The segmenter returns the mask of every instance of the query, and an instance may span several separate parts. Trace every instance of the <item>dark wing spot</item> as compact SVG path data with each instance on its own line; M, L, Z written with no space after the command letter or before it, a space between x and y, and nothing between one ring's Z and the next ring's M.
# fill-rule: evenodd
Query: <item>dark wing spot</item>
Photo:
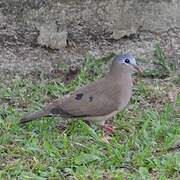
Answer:
M95 97L91 96L89 98L89 102L92 102L94 98Z
M75 99L77 100L81 100L83 96L83 93L79 93L78 95L77 93Z
M67 112L60 108L53 108L51 111L52 115L57 116L69 118L74 116L73 115Z
M52 114L61 114L62 110L58 108L53 108L51 111Z
M89 118L90 115L81 114L79 115L74 115L70 113L72 112L68 112L60 108L53 108L53 110L52 108L50 112L53 113L48 116L53 116L57 117L55 116L60 117L66 118L81 117L87 117L88 116Z

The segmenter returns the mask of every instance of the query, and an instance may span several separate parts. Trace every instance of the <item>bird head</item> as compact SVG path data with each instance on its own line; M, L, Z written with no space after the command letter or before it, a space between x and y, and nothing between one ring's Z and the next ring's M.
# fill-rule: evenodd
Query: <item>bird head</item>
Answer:
M134 72L138 72L142 73L143 71L142 67L138 66L136 63L136 61L132 54L129 53L125 54L117 55L114 59L115 66L118 66L123 67L124 70L130 72L128 73Z

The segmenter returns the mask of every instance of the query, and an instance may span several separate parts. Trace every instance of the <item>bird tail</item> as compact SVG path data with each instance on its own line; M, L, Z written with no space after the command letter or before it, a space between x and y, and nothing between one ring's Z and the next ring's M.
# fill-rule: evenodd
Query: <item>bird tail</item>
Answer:
M38 119L42 117L48 116L48 113L46 111L42 110L40 111L38 111L34 113L31 113L25 116L20 120L20 124L24 124L34 120Z

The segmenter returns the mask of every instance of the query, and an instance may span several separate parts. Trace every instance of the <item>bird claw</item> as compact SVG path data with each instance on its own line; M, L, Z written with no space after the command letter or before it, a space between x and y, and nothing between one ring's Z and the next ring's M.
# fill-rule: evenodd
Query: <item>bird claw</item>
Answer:
M101 126L105 131L111 134L115 133L115 129L111 126L107 125L109 124L105 124Z

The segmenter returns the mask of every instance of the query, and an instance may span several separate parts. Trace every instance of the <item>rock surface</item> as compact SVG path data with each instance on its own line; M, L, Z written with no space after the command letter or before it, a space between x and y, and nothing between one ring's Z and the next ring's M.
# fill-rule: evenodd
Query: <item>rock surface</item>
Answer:
M42 46L48 47L52 49L59 49L67 46L67 32L65 31L60 31L60 33L56 24L53 24L49 23L51 24L46 24L39 27L39 30L38 43L39 44Z
M110 0L72 0L68 1L62 0L30 0L26 1L14 0L1 0L0 5L0 75L2 80L17 75L29 74L40 71L48 73L59 66L63 62L70 64L80 62L84 59L85 55L89 53L97 57L100 57L110 52L125 52L130 51L138 57L149 59L149 64L153 59L154 50L156 43L160 43L169 58L179 65L180 51L180 1L176 0Z

